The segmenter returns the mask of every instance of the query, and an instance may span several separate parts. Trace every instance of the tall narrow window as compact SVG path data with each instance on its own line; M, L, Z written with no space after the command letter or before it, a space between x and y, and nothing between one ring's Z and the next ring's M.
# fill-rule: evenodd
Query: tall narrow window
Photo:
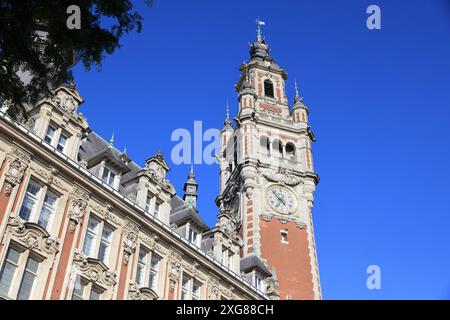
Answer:
M200 294L201 284L198 282L194 280L193 282L192 295L192 300L199 300L200 298Z
M152 212L151 211L151 201L152 199L149 195L146 199L145 207L145 211L148 213Z
M46 133L44 140L48 143L51 144L53 143L53 139L55 135L56 129L54 127L50 126L49 126Z
M268 79L267 78L264 82L264 88L265 96L268 97L274 98L274 87L272 81Z
M23 274L21 283L19 289L17 299L20 300L27 300L30 298L34 283L37 276L37 272L39 264L39 261L38 261L32 257L28 257L24 272Z
M181 300L189 300L189 294L190 278L189 278L184 275L183 276L182 281L181 296Z
M87 231L86 234L83 247L83 253L88 256L93 256L94 254L95 246L99 230L99 222L96 218L92 217L90 217L88 223Z
M190 226L189 228L188 238L189 242L190 242L196 245L198 245L198 235L197 231L193 229Z
M3 265L0 272L0 293L8 296L11 286L11 284L15 276L16 272L18 268L18 264L20 256L20 252L15 249L10 247L7 252Z
M62 132L61 134L58 141L57 147L56 147L59 151L64 152L65 146L66 146L67 138Z
M89 298L89 300L100 300L100 298L102 293L98 288L94 287L92 287Z
M161 204L156 200L155 202L154 215L157 219L159 217Z
M99 249L98 259L105 263L107 263L109 258L109 254L111 246L111 242L112 234L113 230L109 227L106 225L104 225Z
M84 299L84 295L86 284L84 283L79 275L77 275L75 282L74 289L72 295L72 300L82 300Z
M232 269L233 265L233 255L230 251L228 254L228 263L227 265L228 269Z
M109 185L109 186L114 187L114 181L116 176L109 168L105 167L104 167L102 179L102 181Z
M150 264L149 283L148 287L156 291L157 287L158 274L159 270L159 266L160 258L153 254L152 255Z
M22 219L28 221L35 213L41 188L42 187L38 186L35 182L30 181L29 185L28 185L24 199L20 210L19 215Z
M136 282L141 288L144 284L145 278L146 262L148 251L142 247L141 247L139 252L137 269L136 276Z
M55 213L57 198L55 195L50 192L47 192L45 196L40 216L39 217L38 224L45 228L46 229L48 228Z
M270 148L269 139L267 137L263 136L260 139L260 152L265 155L270 155Z

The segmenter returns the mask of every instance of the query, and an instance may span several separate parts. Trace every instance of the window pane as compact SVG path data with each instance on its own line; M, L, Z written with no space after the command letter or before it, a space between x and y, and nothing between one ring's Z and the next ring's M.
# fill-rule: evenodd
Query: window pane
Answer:
M53 127L49 126L46 134L45 139L46 142L51 144L54 136L55 131L56 131Z
M85 287L83 283L82 284L81 279L79 275L77 275L72 296L72 300L83 300L84 289Z
M35 279L39 263L38 261L30 257L28 259L19 289L17 299L20 300L28 300L30 297Z
M20 252L19 252L13 248L9 248L4 261L0 274L0 293L8 295L12 280L13 280L17 268L17 264L20 257Z
M27 188L25 196L19 214L20 217L25 220L28 221L34 212L36 208L37 200L39 194L40 188L40 187L36 185L32 182L30 182Z
M109 227L105 225L103 229L101 243L100 242L99 253L99 257L98 257L102 262L107 263L109 257L109 253L111 244L111 239L113 230Z
M61 135L58 142L57 149L62 152L63 152L66 144L67 139L62 133Z
M138 262L136 277L136 283L140 286L144 286L145 271L146 265L146 261L148 253L148 251L142 247L141 247L139 251Z
M194 280L192 294L192 299L194 300L198 300L200 297L200 290L201 284L195 281Z
M41 213L39 217L39 219L38 224L42 226L47 229L55 210L57 197L49 193L47 193L45 197L44 202Z
M159 264L160 258L153 254L151 258L150 268L149 283L149 288L156 290L157 288L158 274L159 268Z
M101 294L98 290L93 288L90 294L89 300L100 300L100 296Z
M145 206L145 210L146 212L150 212L151 204L151 198L149 197L147 197Z

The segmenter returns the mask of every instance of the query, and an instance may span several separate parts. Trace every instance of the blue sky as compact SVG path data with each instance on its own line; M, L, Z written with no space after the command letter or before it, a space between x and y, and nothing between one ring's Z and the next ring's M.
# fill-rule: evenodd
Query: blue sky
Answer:
M115 132L116 147L126 147L129 155L140 164L160 149L168 158L175 143L169 139L176 128L185 128L192 132L196 120L203 120L203 128L221 128L224 119L226 99L230 101L231 113L236 114L237 98L234 87L239 75L238 66L248 55L248 43L255 39L255 18L259 17L266 21L265 35L276 61L288 71L287 93L292 101L294 95L293 78L298 80L301 93L311 112L310 121L318 142L313 145L315 167L321 178L313 211L322 288L325 299L450 299L450 293L450 87L450 3L442 0L380 1L323 0L307 1L207 1L155 0L152 8L145 7L144 0L135 2L145 19L142 33L126 35L122 40L123 47L105 60L101 71L84 71L80 65L74 69L79 91L86 101L81 110L87 117L92 128L107 139ZM196 165L195 169L200 186L199 210L209 225L214 225L217 210L214 202L219 186L218 166ZM380 5L382 14L382 31L369 31L366 27L366 8L371 4ZM173 165L169 177L180 194L189 169L188 165ZM380 265L382 290L368 290L366 268L370 265Z

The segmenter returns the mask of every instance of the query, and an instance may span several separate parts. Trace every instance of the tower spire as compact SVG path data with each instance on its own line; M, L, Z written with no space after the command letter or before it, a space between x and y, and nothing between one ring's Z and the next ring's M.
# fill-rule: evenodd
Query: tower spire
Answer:
M260 27L265 26L265 22L259 19L259 16L256 20L257 28L257 38L258 42L262 42L263 39L262 34L262 28Z
M232 124L231 119L230 121L229 108L229 104L227 99L226 106L226 118L224 122L224 125L227 126L231 126Z
M303 98L299 96L299 92L296 78L294 81L295 93L294 103L302 102L303 100Z
M189 206L195 209L196 209L197 204L198 192L198 183L196 182L195 175L193 167L193 165L191 165L187 180L184 186L184 195L183 199L186 203Z

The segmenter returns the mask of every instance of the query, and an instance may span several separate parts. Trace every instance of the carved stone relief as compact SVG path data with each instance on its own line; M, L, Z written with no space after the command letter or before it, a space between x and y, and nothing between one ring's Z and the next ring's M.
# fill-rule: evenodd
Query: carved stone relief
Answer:
M9 162L9 165L5 177L5 190L4 192L5 196L10 196L12 190L15 186L20 184L24 176L25 172L29 165L30 159L31 159L30 155L19 149L15 147L12 147L11 151L7 154L7 158Z

